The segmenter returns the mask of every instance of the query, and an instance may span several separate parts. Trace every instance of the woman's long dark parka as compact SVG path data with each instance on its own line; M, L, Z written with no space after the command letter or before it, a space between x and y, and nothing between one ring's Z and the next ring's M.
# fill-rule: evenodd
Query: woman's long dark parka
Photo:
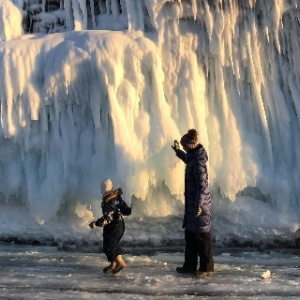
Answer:
M205 233L210 232L211 222L211 197L209 189L207 168L206 164L208 160L207 152L200 143L195 149L193 149L186 153L180 149L175 150L177 156L186 163L185 176L185 209L183 227L186 230L196 233ZM199 217L195 217L195 214L200 207L203 211Z

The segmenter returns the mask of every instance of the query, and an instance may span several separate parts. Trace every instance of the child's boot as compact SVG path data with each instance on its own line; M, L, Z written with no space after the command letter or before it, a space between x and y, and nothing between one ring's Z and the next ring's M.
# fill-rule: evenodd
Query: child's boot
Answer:
M115 274L119 272L126 267L126 265L121 255L118 255L115 260L116 264L116 266L112 272L114 273L112 274Z
M104 268L103 271L105 273L114 272L112 271L116 268L116 264L117 265L115 261L112 261L110 265Z

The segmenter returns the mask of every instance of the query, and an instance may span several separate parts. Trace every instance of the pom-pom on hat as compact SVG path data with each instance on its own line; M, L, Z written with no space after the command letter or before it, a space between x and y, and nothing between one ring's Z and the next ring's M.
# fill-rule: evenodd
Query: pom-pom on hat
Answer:
M109 179L103 179L100 183L100 190L103 196L112 191L113 187L113 184L111 180Z
M181 144L184 148L189 149L194 149L198 144L198 134L196 130L195 129L191 129L184 135L183 135L180 141Z

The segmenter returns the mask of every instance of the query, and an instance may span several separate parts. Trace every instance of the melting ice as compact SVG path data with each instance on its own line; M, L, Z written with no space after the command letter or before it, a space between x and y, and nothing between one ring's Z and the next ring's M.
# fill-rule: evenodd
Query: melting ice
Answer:
M125 191L125 198L135 206L134 215L128 222L130 231L126 239L156 239L178 236L183 207L183 186L184 166L172 153L171 145L174 139L179 139L190 127L199 130L201 143L208 149L210 184L214 200L213 215L213 233L218 241L231 238L250 239L262 239L275 236L288 237L299 228L300 135L300 8L297 0L270 1L254 0L199 1L195 0L168 1L162 0L81 1L77 0L53 1L52 6L46 1L18 0L10 1L0 0L0 170L1 234L31 235L38 236L46 231L58 237L69 230L77 230L77 236L86 235L88 222L100 214L99 183L101 178L108 177ZM59 222L68 223L63 228L58 226Z

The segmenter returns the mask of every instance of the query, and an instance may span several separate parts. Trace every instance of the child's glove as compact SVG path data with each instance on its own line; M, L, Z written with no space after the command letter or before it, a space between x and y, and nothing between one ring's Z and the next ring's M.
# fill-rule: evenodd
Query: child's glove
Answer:
M200 207L198 208L196 208L195 213L195 218L198 218L202 213L202 208Z
M174 151L176 151L180 149L180 146L178 141L176 140L174 140L174 144L171 146Z
M89 223L89 227L92 229L96 227L96 222L95 221L91 221L93 222Z

